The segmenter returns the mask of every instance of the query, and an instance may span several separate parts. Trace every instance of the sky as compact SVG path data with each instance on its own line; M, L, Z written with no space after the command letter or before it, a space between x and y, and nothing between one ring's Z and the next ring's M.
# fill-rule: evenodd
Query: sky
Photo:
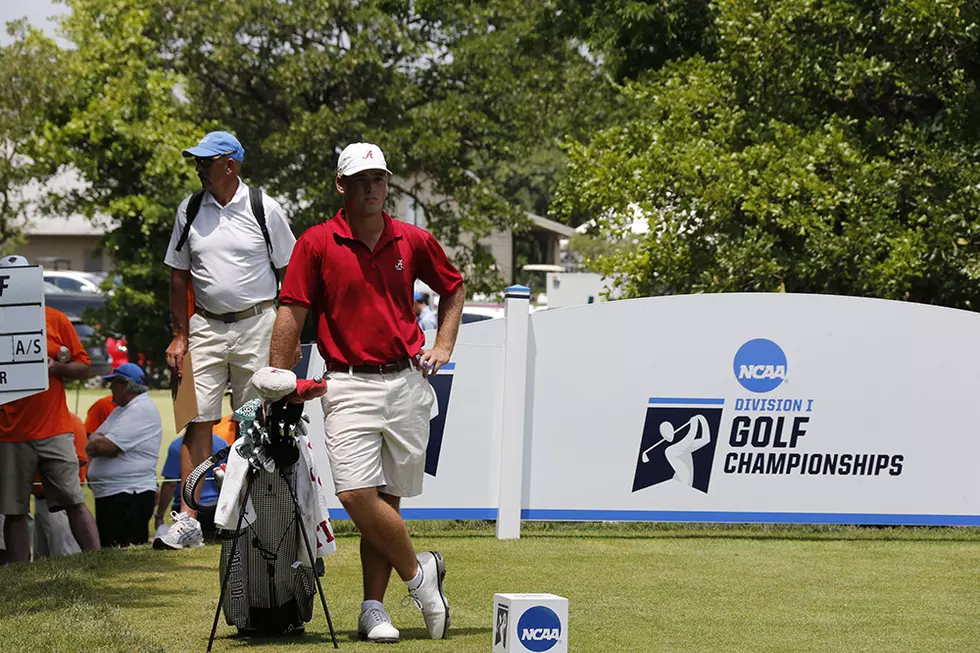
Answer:
M56 3L52 0L0 0L0 23L4 24L0 34L0 45L9 44L11 40L6 31L6 23L20 18L27 17L29 22L45 30L49 35L54 36L53 24L48 19L49 17L64 13L69 9L62 3Z

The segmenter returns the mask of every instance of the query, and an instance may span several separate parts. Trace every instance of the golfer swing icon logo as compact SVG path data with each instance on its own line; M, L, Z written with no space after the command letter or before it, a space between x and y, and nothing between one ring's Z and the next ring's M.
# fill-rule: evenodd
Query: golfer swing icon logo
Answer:
M662 439L642 452L641 457L643 463L650 463L649 455L652 450L665 443L672 443L664 449L664 456L674 471L673 479L692 488L694 484L694 466L693 453L711 443L710 427L706 418L700 414L696 414L687 423L675 429L669 421L660 422L659 429ZM676 438L686 429L688 430L687 437Z
M494 646L501 645L505 648L507 647L507 637L509 621L509 611L506 606L497 604L497 613L495 635Z
M672 480L682 485L707 493L724 404L724 398L691 398L687 399L655 397L649 399L636 465L632 492L637 491Z

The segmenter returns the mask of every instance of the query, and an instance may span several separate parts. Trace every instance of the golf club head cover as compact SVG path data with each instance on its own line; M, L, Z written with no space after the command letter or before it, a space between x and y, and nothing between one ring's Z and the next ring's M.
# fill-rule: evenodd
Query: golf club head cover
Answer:
M319 377L312 379L300 379L296 381L296 387L295 392L286 397L290 403L301 403L321 396L325 394L327 390L327 384L326 380Z
M264 367L254 373L252 377L251 382L260 398L267 402L276 402L296 391L297 381L296 375L292 371L273 367Z

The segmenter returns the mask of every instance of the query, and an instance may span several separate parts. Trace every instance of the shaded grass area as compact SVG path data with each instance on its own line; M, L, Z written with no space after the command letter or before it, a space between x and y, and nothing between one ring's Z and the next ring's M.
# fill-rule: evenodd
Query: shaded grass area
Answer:
M447 558L447 590L452 604L453 628L449 641L426 641L421 616L413 606L400 605L405 588L394 578L385 604L404 638L397 651L487 652L491 645L492 597L495 592L551 592L568 597L570 604L570 651L607 651L759 651L842 652L977 651L980 638L980 529L624 524L526 524L521 540L501 542L493 538L493 524L474 522L414 522L410 524L418 550L440 549ZM102 552L0 569L0 651L204 651L218 594L217 545L189 551L159 552L143 547ZM355 640L356 618L361 598L357 538L348 523L338 522L339 552L327 560L326 592L343 650L368 651L378 647ZM319 608L304 637L255 641L234 639L233 628L220 623L215 650L222 652L260 643L260 651L325 651L330 645L325 621Z

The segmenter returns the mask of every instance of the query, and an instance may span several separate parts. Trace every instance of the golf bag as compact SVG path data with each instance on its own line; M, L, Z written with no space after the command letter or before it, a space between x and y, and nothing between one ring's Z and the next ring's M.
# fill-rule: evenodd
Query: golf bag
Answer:
M220 578L230 570L227 589L222 606L227 624L237 627L240 633L270 635L287 633L302 629L312 618L316 588L313 568L294 563L300 559L299 549L303 546L299 522L287 483L291 483L295 494L297 473L294 467L285 474L262 470L253 472L250 498L257 517L255 523L238 531L218 531L221 539Z
M331 543L332 535L326 520L313 529L305 527L297 496L309 501L312 458L301 455L299 443L305 442L305 428L296 429L303 406L281 404L270 408L268 417L260 400L253 400L235 412L241 424L241 437L230 447L212 456L188 476L183 493L188 505L196 508L193 496L197 485L212 468L222 490L216 513L216 524L221 541L220 574L222 586L218 609L223 610L227 624L235 626L242 635L276 635L300 632L312 618L314 600L319 588L328 623L330 619L317 577L323 574L322 560L309 558L323 546L318 534L321 528ZM316 538L311 548L304 539L308 532ZM307 514L315 511L306 505ZM304 478L307 487L299 487ZM227 466L219 464L228 458Z

